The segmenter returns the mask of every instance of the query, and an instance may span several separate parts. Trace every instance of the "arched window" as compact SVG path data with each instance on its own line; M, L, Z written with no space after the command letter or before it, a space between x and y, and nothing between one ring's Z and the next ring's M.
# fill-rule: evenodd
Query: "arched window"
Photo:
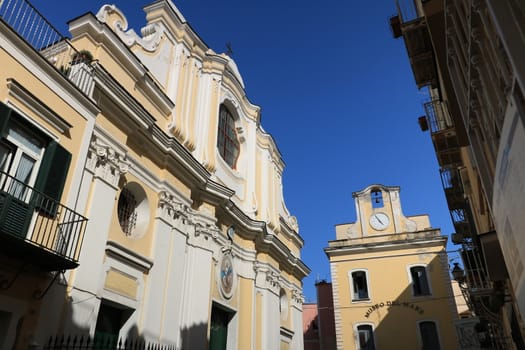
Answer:
M412 283L413 293L414 296L423 296L431 294L429 285L428 278L425 266L414 266L410 268L410 274Z
M227 107L222 104L219 111L219 117L217 141L217 147L220 155L232 169L235 169L237 159L239 155L240 144L237 135L235 124L235 119Z
M369 324L360 324L362 325L357 325L356 330L356 350L375 350L374 334L373 330L373 326Z

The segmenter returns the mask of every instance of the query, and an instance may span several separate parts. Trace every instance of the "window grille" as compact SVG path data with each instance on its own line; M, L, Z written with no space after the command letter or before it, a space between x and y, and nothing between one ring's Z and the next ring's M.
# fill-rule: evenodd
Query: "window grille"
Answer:
M132 233L136 226L137 220L137 202L135 197L129 189L125 188L121 192L118 202L118 216L120 225L123 231L127 236L131 236Z

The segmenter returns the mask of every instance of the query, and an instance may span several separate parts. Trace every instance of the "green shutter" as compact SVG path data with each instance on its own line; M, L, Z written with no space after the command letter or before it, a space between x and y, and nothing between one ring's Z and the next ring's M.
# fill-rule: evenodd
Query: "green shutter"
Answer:
M67 175L68 170L71 160L71 155L68 151L55 141L51 141L46 148L39 170L38 176L36 180L34 188L55 200L60 201ZM55 213L48 213L53 215Z
M20 200L5 192L0 192L0 232L25 238L26 236L30 221L32 216L33 210L32 204Z
M4 137L7 133L10 116L12 109L10 108L6 105L2 103L0 103L0 137Z

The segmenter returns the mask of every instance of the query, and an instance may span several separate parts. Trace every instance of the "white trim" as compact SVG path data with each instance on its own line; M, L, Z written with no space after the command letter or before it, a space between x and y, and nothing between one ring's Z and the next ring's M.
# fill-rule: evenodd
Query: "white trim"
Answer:
M377 348L376 343L377 343L375 335L375 329L376 327L374 323L370 322L356 322L358 323L354 323L353 328L354 334L353 332L354 337L354 341L355 347L356 350L360 350L360 349L359 345L358 326L364 326L362 325L371 326L372 330L372 336L374 343L374 350L378 349Z
M424 263L419 263L415 264L410 264L406 266L407 275L408 277L408 281L411 291L411 296L414 298L425 298L433 296L433 290L429 271L428 266L428 264ZM411 270L414 267L422 267L425 269L425 273L429 291L429 294L421 295L415 295L414 292Z
M10 78L7 81L8 92L9 96L14 97L20 101L25 106L42 119L46 121L62 134L68 132L73 126L54 112L44 103L42 101L32 94L14 79Z
M439 349L443 349L443 344L442 339L440 335L440 326L438 320L432 319L421 319L423 320L418 320L416 324L417 329L416 329L418 337L419 344L419 348L422 348L423 344L422 338L421 335L420 324L424 322L433 322L436 328L437 337L439 344Z
M372 299L371 295L370 280L369 273L367 268L357 268L348 271L348 282L350 286L350 298L351 303L371 303L371 299ZM353 279L352 274L355 272L365 272L366 284L367 288L368 298L364 299L354 299L354 295L355 295Z

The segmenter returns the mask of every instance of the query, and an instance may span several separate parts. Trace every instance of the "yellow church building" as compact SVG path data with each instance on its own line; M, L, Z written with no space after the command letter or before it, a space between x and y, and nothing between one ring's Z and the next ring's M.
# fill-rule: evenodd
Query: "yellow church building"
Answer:
M128 27L126 16L116 5L106 5L68 21L71 38L64 37L26 0L0 1L0 230L0 349L41 348L50 341L55 348L68 348L53 335L80 336L74 348L90 348L86 340L106 343L106 348L117 349L116 342L135 341L148 343L148 348L274 350L303 348L302 321L302 280L310 271L301 259L302 240L297 220L287 208L282 194L284 163L275 140L261 127L261 107L250 103L242 77L232 57L211 50L170 0L157 0L144 7L147 22L139 34Z
M437 349L448 350L459 349L454 326L457 314L449 276L446 249L447 238L440 234L440 230L431 227L428 215L404 216L400 200L400 188L375 184L353 194L357 216L356 222L336 225L336 240L330 240L325 252L329 258L333 291L335 325L337 338L337 349L344 350L407 349Z

